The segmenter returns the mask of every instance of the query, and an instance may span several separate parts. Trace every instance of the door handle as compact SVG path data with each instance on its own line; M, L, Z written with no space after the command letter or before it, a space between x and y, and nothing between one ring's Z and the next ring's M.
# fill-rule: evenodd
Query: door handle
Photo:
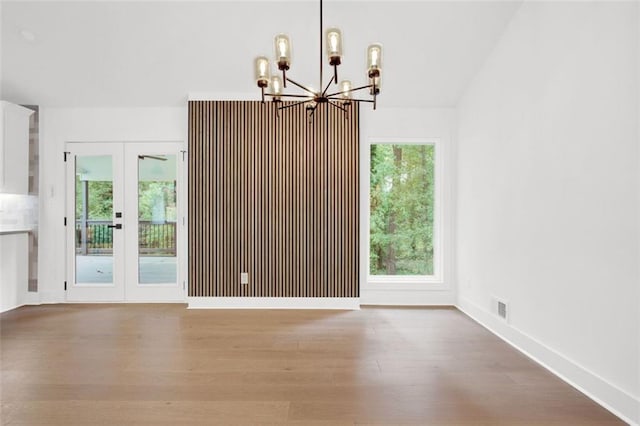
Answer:
M112 225L107 225L108 228L122 229L122 224L110 224Z

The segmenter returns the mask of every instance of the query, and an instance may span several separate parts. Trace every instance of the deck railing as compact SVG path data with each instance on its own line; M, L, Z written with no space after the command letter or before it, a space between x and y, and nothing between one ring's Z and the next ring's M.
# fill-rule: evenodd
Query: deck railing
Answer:
M149 221L139 221L138 232L138 236L139 254L149 256L176 256L176 222L170 222L156 223ZM76 234L76 253L84 255L111 255L113 252L113 228L107 227L112 223L111 221L89 220L86 224L85 232L83 232L82 222L78 221L75 226Z

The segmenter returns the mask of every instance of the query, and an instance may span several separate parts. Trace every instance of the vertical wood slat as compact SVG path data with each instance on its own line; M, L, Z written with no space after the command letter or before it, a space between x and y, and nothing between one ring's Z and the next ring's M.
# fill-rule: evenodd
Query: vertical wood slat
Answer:
M189 195L189 296L216 297L357 297L359 293L359 207L359 111L357 105L352 105L347 120L341 111L322 105L309 122L302 105L281 112L278 119L274 103L235 101L190 101L189 106ZM249 272L249 285L240 284L240 272Z

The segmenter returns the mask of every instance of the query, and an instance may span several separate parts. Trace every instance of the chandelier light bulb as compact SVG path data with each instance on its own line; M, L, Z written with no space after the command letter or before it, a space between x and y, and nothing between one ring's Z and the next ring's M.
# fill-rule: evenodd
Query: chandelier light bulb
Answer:
M282 95L282 81L280 77L278 76L273 76L271 80L271 92L274 96L274 100L280 100L280 95Z
M327 54L329 61L330 65L335 66L341 64L342 49L342 40L341 31L336 28L331 28L326 31L326 44Z
M347 80L343 80L340 84L341 98L346 101L350 100L352 95L351 93L352 85L351 81Z
M329 49L331 53L334 53L338 51L338 34L335 32L330 32L329 35L329 42L330 46Z
M368 76L371 78L378 77L380 74L382 66L382 48L381 44L376 43L370 45L367 50Z
M255 58L255 79L258 86L262 88L268 87L269 81L269 62L267 58L263 56Z
M275 38L275 53L277 60L278 70L288 70L290 66L291 62L291 44L290 40L288 36L284 34L278 34Z

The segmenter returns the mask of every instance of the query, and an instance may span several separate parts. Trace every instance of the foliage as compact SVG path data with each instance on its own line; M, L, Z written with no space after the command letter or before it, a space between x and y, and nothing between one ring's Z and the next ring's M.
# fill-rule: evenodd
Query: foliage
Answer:
M145 221L176 221L176 202L174 188L174 182L162 181L139 182L139 219ZM87 220L98 220L111 221L113 217L113 186L111 181L87 181L88 203ZM83 184L76 176L76 219L81 221L83 210Z
M87 220L103 220L108 221L112 220L113 214L113 186L111 181L87 181L88 202L87 205L88 209L87 216ZM76 219L81 221L83 210L83 184L78 175L76 177Z
M375 275L432 275L434 266L433 258L434 204L434 159L435 151L433 145L406 145L376 144L371 146L371 187L370 248L370 274Z
M141 247L162 248L175 247L175 225L169 222L176 222L176 206L175 183L171 181L141 181L138 185L139 220L146 223L141 223L139 231L139 243ZM113 215L113 186L111 181L87 181L87 188L88 199L87 208L87 220L92 221L112 221ZM87 237L92 247L111 247L112 235L111 231L107 229L106 224L92 224L87 229ZM83 183L76 176L76 221L82 220L83 210Z
M139 194L139 219L145 221L163 222L166 221L175 221L176 203L175 189L174 182L170 181L141 181L138 188Z
M175 222L176 218L176 199L175 186L174 182L166 181L141 181L138 188L139 194L139 221L151 222L151 225L141 225L139 231L139 247L175 247L175 226L164 224L167 222Z

